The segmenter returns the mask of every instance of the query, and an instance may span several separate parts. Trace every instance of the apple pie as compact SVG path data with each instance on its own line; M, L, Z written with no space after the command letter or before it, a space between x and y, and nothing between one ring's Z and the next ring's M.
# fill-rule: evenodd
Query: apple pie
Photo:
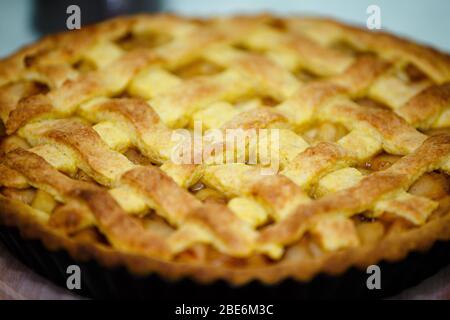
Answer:
M0 223L18 228L24 238L40 239L49 250L64 249L76 260L93 259L105 267L124 266L133 274L155 273L168 280L187 277L203 283L221 279L238 286L256 280L271 285L289 277L306 282L319 273L338 274L352 267L364 268L383 260L399 261L413 251L429 249L437 240L450 240L450 55L383 32L372 32L327 19L300 17L278 17L266 15L197 19L166 15L141 15L118 18L77 30L49 36L0 61ZM205 129L264 129L278 134L279 165L273 174L260 173L265 164L246 161L187 163L173 162L174 132L181 129L191 132L196 121ZM232 155L243 151L234 147Z

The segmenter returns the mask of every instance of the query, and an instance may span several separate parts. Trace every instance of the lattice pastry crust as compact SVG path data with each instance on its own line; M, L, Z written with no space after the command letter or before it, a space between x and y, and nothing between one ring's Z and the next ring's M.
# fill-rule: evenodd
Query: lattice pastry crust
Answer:
M64 248L78 259L93 258L108 266L125 265L134 273L156 272L171 279L187 275L203 282L221 278L238 285L256 279L270 284L288 277L307 280L319 272L338 273L353 265L363 267L381 260L401 260L409 251L426 249L436 241L450 239L450 130L450 56L389 34L365 31L329 20L298 17L279 18L267 15L198 20L166 15L141 15L116 19L75 31L50 36L0 61L0 109L1 129L0 160L0 219L4 224L18 226L25 236L42 239L49 249ZM172 161L174 130L192 129L198 120L208 129L260 129L279 130L280 169L273 175L261 175L262 164L210 162L179 164Z

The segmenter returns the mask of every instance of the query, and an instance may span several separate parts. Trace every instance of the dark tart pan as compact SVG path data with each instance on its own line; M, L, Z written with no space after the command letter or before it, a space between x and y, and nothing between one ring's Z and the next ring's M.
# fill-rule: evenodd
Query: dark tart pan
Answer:
M348 270L340 276L319 275L309 282L301 282L290 279L285 280L276 285L267 286L255 281L243 286L235 287L229 285L223 281L218 281L208 285L199 284L189 279L178 280L174 282L168 281L154 274L143 277L134 276L123 267L109 269L101 266L96 261L78 262L71 258L68 253L62 250L49 252L39 240L25 240L16 227L0 226L0 239L13 255L36 272L60 286L65 288L68 275L66 271L69 265L77 264L81 267L82 289L72 291L89 298L100 299L143 299L181 301L202 300L213 301L236 300L245 301L249 300L264 301L279 301L309 299L377 299L391 296L422 281L450 263L450 241L444 242L438 241L427 252L412 252L403 260L395 263L385 262L378 263L381 270L381 290L367 290L366 282L369 275L365 271L354 268Z

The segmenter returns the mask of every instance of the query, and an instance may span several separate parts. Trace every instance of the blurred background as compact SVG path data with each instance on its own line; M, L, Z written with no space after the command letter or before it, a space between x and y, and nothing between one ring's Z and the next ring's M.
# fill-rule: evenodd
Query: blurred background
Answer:
M450 52L450 20L448 16L450 12L450 1L446 0L273 0L136 0L129 1L123 0L2 0L0 4L0 58L11 53L20 47L37 39L46 33L64 30L67 17L66 9L69 5L76 4L81 7L81 21L83 25L121 14L146 11L151 12L165 11L194 16L203 16L223 14L265 12L272 12L282 14L302 14L332 16L357 24L365 25L367 17L366 9L370 5L378 5L381 10L382 28L412 38L416 40Z

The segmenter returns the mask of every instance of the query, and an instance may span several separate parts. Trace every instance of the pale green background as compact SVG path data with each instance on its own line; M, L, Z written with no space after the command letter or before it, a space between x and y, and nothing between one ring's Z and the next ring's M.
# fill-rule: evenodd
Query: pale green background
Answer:
M380 6L381 10L383 28L441 48L450 52L450 0L444 0L328 0L191 0L168 0L163 2L166 10L193 15L204 15L226 13L265 11L290 14L301 13L318 14L338 17L349 21L359 23L364 25L367 17L366 8L372 4ZM31 27L31 0L1 0L0 5L0 57L8 54L25 44L30 42L37 38ZM65 20L65 16L60 17Z

